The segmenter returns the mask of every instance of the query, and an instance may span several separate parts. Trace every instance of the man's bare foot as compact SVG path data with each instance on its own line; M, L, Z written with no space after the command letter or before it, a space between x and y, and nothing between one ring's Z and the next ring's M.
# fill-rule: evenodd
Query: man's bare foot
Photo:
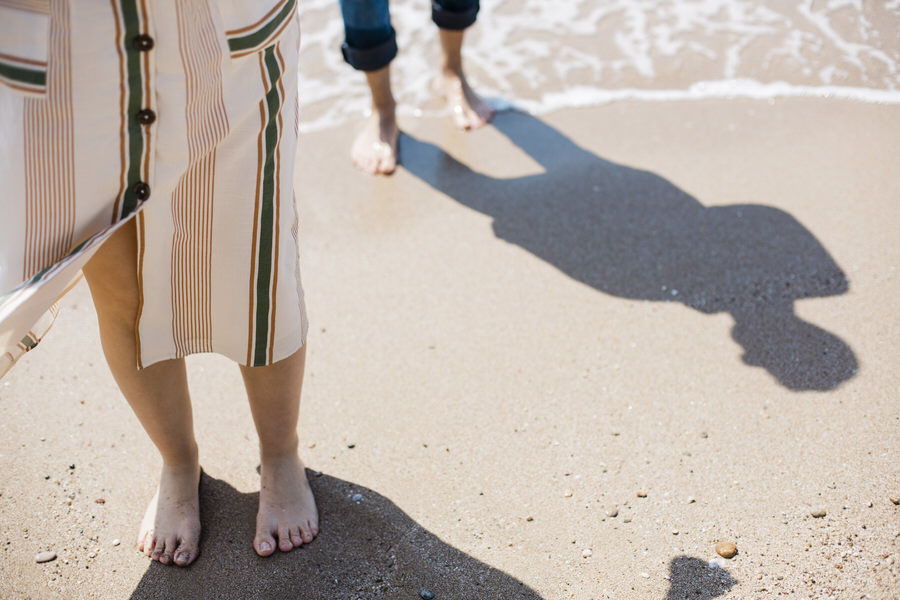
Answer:
M381 113L374 109L364 126L352 145L351 154L354 164L361 170L370 174L389 174L394 171L397 163L397 143L399 132L395 114L392 110Z
M494 117L494 111L489 104L474 92L468 84L462 72L449 69L444 69L435 81L435 87L437 92L445 97L452 112L454 124L461 129L465 130L478 128L489 122Z
M187 566L195 560L199 553L199 543L201 528L199 514L199 486L200 468L198 464L187 466L163 466L159 487L156 494L148 506L137 539L137 546L146 555L163 564L175 564L179 566Z
M318 516L314 496L307 480L303 463L295 453L284 458L262 460L260 472L261 479L259 511L257 517L256 535L253 544L256 551L260 556L270 556L277 548L286 553L296 547L312 542L318 533Z

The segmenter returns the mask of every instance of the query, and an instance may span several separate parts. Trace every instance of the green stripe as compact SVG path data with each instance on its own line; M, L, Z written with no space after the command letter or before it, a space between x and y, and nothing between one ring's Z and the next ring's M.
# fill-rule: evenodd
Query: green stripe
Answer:
M119 218L123 218L133 212L139 203L133 189L134 184L141 180L141 161L143 153L142 127L133 116L141 110L143 86L141 65L142 53L133 46L132 41L140 33L140 20L137 7L137 0L121 0L120 5L124 21L124 46L126 61L126 75L128 99L126 106L126 114L122 116L127 120L127 129L128 167L126 178L127 184L121 201Z
M296 0L288 0L285 5L270 21L254 32L241 36L230 38L228 41L229 48L232 53L254 48L261 44L280 27L293 10Z
M264 61L271 84L265 98L268 109L268 119L264 131L265 160L263 165L258 253L258 262L256 288L257 307L256 312L256 336L253 357L253 366L266 365L269 333L270 291L273 271L275 208L275 187L278 183L275 177L275 158L280 134L277 120L282 100L278 94L278 81L281 75L280 68L274 52L274 47L268 47L264 53Z
M46 87L46 71L35 69L16 66L8 63L0 62L0 76L13 81L35 86Z

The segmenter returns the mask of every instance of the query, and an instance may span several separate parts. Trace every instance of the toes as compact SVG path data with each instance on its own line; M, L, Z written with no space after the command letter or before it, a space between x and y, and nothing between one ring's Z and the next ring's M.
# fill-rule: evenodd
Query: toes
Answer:
M289 531L290 539L294 547L300 547L304 542L301 536L300 529L299 527L291 527Z
M181 541L174 553L174 562L179 566L188 566L196 559L198 552L198 547L196 541L187 537Z
M271 555L275 549L275 540L269 533L258 533L254 541L254 547L258 555L265 557Z
M300 528L300 535L303 542L308 544L308 543L312 542L314 538L317 534L317 529L313 528L311 524L307 520Z
M294 547L291 541L287 526L279 526L278 531L278 546L281 551L286 552L292 550Z
M159 557L159 562L168 565L174 561L174 554L177 542L175 538L171 537L166 539L163 545L163 550Z
M153 532L147 532L144 538L143 543L141 550L147 556L151 556L154 550L154 547L156 543L156 540Z

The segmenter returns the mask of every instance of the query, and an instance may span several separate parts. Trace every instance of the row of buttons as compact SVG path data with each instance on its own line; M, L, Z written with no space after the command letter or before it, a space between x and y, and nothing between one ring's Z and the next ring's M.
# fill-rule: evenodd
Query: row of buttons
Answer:
M154 39L150 36L145 34L136 35L132 40L132 44L133 48L141 52L145 52L153 49L155 45ZM132 186L132 191L138 201L143 202L147 200L150 196L150 186L143 181L139 181ZM157 117L155 112L152 109L146 108L139 111L135 116L138 123L144 126L148 126L154 123Z

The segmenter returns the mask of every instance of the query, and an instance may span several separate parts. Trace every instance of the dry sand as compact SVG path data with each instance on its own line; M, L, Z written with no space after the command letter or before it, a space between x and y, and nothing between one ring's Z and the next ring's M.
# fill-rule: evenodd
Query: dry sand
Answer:
M353 127L305 135L298 172L305 286L312 325L300 431L322 515L322 534L311 546L265 560L250 547L258 484L255 437L237 369L216 355L188 359L202 462L203 555L187 570L153 564L133 548L136 530L161 462L120 396L101 357L93 310L84 284L64 299L62 314L49 337L0 383L0 598L183 598L414 599L425 588L439 599L900 598L900 508L889 500L900 496L900 376L898 145L900 108L838 101L796 100L617 104L558 112L540 119L504 112L493 127L463 135L441 119L403 120L402 167L393 177L371 178L354 172L347 158ZM709 567L720 539L737 543L738 556ZM45 549L57 553L56 561L37 565L33 557Z

